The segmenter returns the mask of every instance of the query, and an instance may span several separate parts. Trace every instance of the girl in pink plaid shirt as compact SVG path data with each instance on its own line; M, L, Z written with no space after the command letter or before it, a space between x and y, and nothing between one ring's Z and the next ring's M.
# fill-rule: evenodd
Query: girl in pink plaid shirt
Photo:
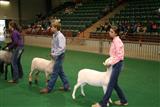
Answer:
M116 105L120 105L124 106L128 105L128 102L126 98L118 84L118 78L121 71L123 65L124 55L124 47L123 43L119 37L119 29L115 26L111 26L109 33L110 36L113 40L111 44L110 51L109 49L109 54L112 60L109 61L107 65L108 66L113 66L112 74L111 75L107 90L104 96L103 95L103 99L100 102L93 105L91 106L94 107L106 107L107 103L108 103L109 99L111 96L113 89L115 89L120 100L116 101L115 102Z

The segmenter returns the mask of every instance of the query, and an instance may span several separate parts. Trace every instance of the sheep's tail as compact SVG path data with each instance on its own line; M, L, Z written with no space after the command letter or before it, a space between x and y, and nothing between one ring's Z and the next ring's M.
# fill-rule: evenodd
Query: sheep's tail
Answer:
M28 81L29 79L29 85L32 85L32 74L34 70L31 66L31 72L30 70Z
M33 74L32 70L29 74L29 80L31 83L32 79L32 72Z
M32 70L29 74L29 81L32 81L32 72L33 74Z
M79 83L83 82L82 78L83 76L83 72L85 72L85 69L81 69L83 70L80 70L78 74L77 83Z
M32 82L32 74L34 70L34 60L33 58L31 66L31 70L29 74L29 82Z
M80 82L80 70L77 76L77 83Z

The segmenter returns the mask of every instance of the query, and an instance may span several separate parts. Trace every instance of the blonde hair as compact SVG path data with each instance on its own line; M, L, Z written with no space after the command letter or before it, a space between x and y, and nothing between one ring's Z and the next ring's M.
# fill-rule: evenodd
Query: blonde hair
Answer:
M56 30L60 30L61 29L61 25L60 21L62 20L59 19L55 19L51 21L51 25L55 27L56 28L58 29Z

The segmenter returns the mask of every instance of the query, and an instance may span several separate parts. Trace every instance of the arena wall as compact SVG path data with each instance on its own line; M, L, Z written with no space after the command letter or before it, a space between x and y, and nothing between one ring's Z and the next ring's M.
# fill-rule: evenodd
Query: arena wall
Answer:
M134 42L124 41L125 51L125 56L128 57L142 59L151 60L155 60L159 61L160 57L160 44L158 43L144 43ZM94 53L107 55L109 50L110 44L111 41L107 40L100 39L102 40L94 39L85 39L69 37L67 39L67 49L72 50L88 52L90 52ZM50 48L51 46L51 41L52 37L50 36L42 36L26 35L28 36L24 36L24 40L26 45L38 46L42 47L46 47Z

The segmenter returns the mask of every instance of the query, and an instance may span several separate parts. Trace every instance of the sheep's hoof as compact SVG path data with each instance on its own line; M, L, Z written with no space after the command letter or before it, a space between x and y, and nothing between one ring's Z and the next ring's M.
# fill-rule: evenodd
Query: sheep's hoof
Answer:
M110 104L114 104L113 103L111 99L110 97L109 102Z
M82 93L82 96L85 97L85 95L86 94Z
M38 80L35 80L35 84L37 85L38 84Z
M107 107L111 106L109 105L111 104L107 103Z
M48 83L49 81L50 80L45 81Z
M72 99L75 100L75 96L72 96Z
M29 85L31 86L32 85L32 81L29 81Z

